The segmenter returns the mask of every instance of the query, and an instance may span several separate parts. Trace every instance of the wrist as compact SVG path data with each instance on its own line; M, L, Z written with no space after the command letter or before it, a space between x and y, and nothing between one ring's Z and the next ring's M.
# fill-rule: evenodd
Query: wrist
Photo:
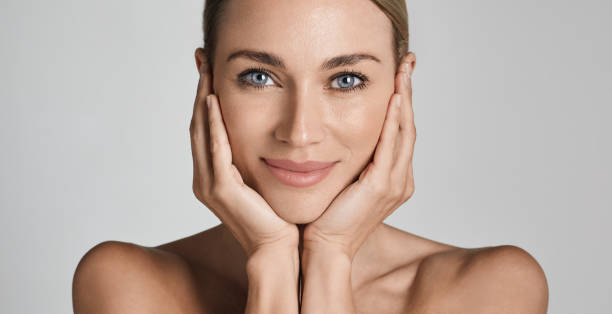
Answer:
M353 302L351 277L352 273L352 262L347 255L334 249L328 250L313 250L305 248L303 252L302 265L304 284L302 302L302 313L357 313Z
M277 273L281 270L286 276L287 272L297 277L299 273L300 262L298 249L299 248L287 245L281 245L277 246L262 246L255 250L247 257L246 266L247 275L251 278L259 274L269 274L270 272Z
M301 263L302 270L305 274L313 269L318 269L324 272L330 272L337 271L344 272L348 270L349 274L352 266L352 257L343 249L337 246L331 245L319 245L315 246L304 246L301 258L302 264Z
M337 255L341 255L348 256L349 260L352 260L356 251L353 247L351 241L348 241L346 236L332 236L319 231L317 228L310 224L306 226L303 236L303 250L309 252L309 254Z
M298 313L299 308L298 297L299 257L297 248L281 247L266 247L257 249L253 254L248 257L246 265L246 270L248 281L248 286L247 303L245 313Z
M347 245L338 241L334 241L314 240L311 238L304 238L302 254L301 253L302 260L307 255L312 258L317 258L332 257L340 259L345 258L352 262L354 255L353 250Z

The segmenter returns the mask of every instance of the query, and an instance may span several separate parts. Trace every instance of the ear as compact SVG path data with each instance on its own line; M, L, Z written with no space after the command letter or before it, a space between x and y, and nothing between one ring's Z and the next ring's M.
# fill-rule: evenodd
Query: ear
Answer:
M216 94L214 86L214 82L213 75L212 66L209 62L206 57L206 52L205 48L197 48L195 51L195 60L198 71L201 77L205 73L209 72L210 76L210 89L211 93Z
M203 48L197 48L195 51L195 60L197 68L197 69L200 74L204 72L204 70L202 67L202 66L207 64L208 63L206 59L205 49Z
M403 67L405 67L405 71L407 71L411 76L413 72L416 65L416 57L414 53L413 52L409 52L404 58L402 64Z

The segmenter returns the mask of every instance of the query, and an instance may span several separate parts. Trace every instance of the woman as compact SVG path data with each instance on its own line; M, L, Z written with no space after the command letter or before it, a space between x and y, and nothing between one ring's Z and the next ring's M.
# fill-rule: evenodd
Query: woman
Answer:
M84 256L75 272L73 291L75 313L494 313L546 313L548 295L546 280L540 267L530 254L513 245L468 249L428 240L382 223L385 218L414 194L412 156L416 136L411 99L411 80L416 56L408 51L407 11L403 0L276 1L266 0L250 1L208 0L204 14L205 45L195 53L200 79L190 129L194 168L193 190L197 198L222 221L220 225L192 236L155 247L146 247L112 240L97 245Z

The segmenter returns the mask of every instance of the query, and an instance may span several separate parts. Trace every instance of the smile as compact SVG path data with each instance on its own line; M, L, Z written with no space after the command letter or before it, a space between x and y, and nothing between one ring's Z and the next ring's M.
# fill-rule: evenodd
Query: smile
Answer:
M262 159L265 164L272 174L282 183L289 186L298 187L304 187L311 186L320 182L326 177L333 168L337 162L330 163L330 166L325 165L324 168L317 169L309 171L295 171L274 166L265 159Z

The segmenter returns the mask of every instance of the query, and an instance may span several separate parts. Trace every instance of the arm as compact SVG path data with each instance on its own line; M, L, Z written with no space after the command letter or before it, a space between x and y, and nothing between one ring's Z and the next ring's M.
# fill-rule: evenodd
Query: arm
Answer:
M247 262L248 292L246 309L245 314L274 313L298 314L298 287L299 259L297 247L289 249L268 249L257 252L251 256Z
M347 255L330 249L316 250L304 249L303 257L304 288L301 309L301 313L306 314L332 313L337 314L355 314L356 310L353 302L351 280L352 261Z

